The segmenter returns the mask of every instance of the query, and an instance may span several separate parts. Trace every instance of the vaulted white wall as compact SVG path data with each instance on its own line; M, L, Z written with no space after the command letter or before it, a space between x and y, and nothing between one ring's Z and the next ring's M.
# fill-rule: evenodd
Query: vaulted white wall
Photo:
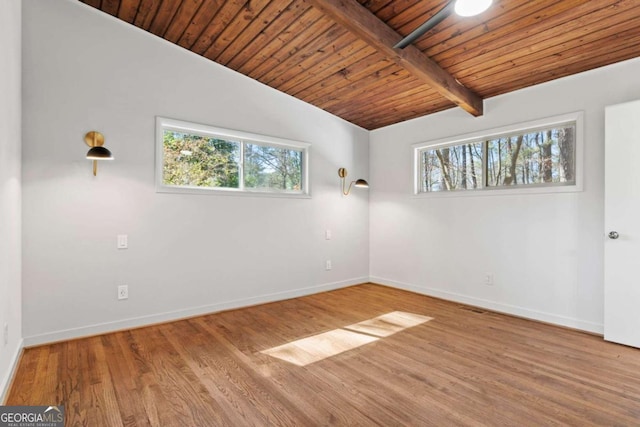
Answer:
M0 3L0 404L2 404L4 394L10 378L10 373L21 346L21 161L21 0L5 0ZM5 337L5 324L9 330Z
M361 190L343 198L336 169L347 166L351 175L368 178L368 133L329 114L200 57L76 1L24 1L24 136L23 168L24 276L24 337L28 345L299 295L366 281L368 277L368 193ZM156 115L311 143L311 198L299 199L156 193L154 186L154 122ZM103 133L116 161L99 164L98 176L93 178L82 136L92 129ZM129 300L117 302L115 289L120 283L129 285ZM116 250L116 234L129 234L129 250ZM325 241L325 229L331 229L334 239ZM326 259L333 260L333 270L325 271Z
M370 221L371 275L373 281L444 298L596 332L602 332L603 312L603 260L604 106L640 98L640 60L636 59L558 80L486 100L484 117L474 118L460 109L451 110L377 130L370 134ZM584 191L578 193L441 197L416 197L412 196L413 182L412 144L464 134L567 113L585 111ZM489 272L496 278L493 286L484 285L484 277Z

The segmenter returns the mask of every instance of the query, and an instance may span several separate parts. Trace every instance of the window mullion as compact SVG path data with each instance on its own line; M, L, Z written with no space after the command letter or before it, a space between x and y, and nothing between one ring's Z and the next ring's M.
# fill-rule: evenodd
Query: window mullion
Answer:
M245 191L245 141L241 139L240 144L240 149L239 172L239 188L241 191Z
M482 189L490 188L489 187L488 181L489 177L488 164L489 164L488 155L488 145L489 141L485 140L482 145L483 149L482 164Z

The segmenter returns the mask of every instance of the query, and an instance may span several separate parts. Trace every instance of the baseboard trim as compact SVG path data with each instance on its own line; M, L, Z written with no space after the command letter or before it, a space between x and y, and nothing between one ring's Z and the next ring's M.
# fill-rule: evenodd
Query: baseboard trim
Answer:
M368 281L369 277L362 277L281 292L271 293L249 298L228 301L220 303L149 315L69 329L24 337L24 348L31 347L62 341L98 335L123 330L143 327L217 312L300 297L360 284Z
M16 370L24 348L24 340L20 338L20 340L12 358L10 363L9 368L7 373L0 383L0 405L5 405L8 394L14 379Z
M604 333L604 325L596 323L550 313L533 310L522 307L506 304L504 304L451 292L425 287L418 286L380 277L372 276L368 280L373 283L413 292L446 300L475 306L502 313L561 326L601 335Z

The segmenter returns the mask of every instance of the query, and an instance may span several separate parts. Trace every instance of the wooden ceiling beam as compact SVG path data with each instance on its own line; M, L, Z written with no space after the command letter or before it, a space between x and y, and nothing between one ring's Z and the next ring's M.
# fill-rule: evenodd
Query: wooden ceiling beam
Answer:
M383 55L407 70L421 80L428 84L445 97L474 116L481 116L483 112L483 100L476 94L461 84L451 75L443 69L434 61L413 45L409 45L404 49L396 49L392 47L401 40L401 36L356 0L309 0L310 3L336 22L340 24L375 48Z

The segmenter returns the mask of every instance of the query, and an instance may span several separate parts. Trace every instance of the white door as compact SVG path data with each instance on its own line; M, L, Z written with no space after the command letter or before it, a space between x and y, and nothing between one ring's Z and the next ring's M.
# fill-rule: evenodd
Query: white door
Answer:
M606 107L605 113L605 250L604 315L604 336L606 340L640 348L640 101Z

